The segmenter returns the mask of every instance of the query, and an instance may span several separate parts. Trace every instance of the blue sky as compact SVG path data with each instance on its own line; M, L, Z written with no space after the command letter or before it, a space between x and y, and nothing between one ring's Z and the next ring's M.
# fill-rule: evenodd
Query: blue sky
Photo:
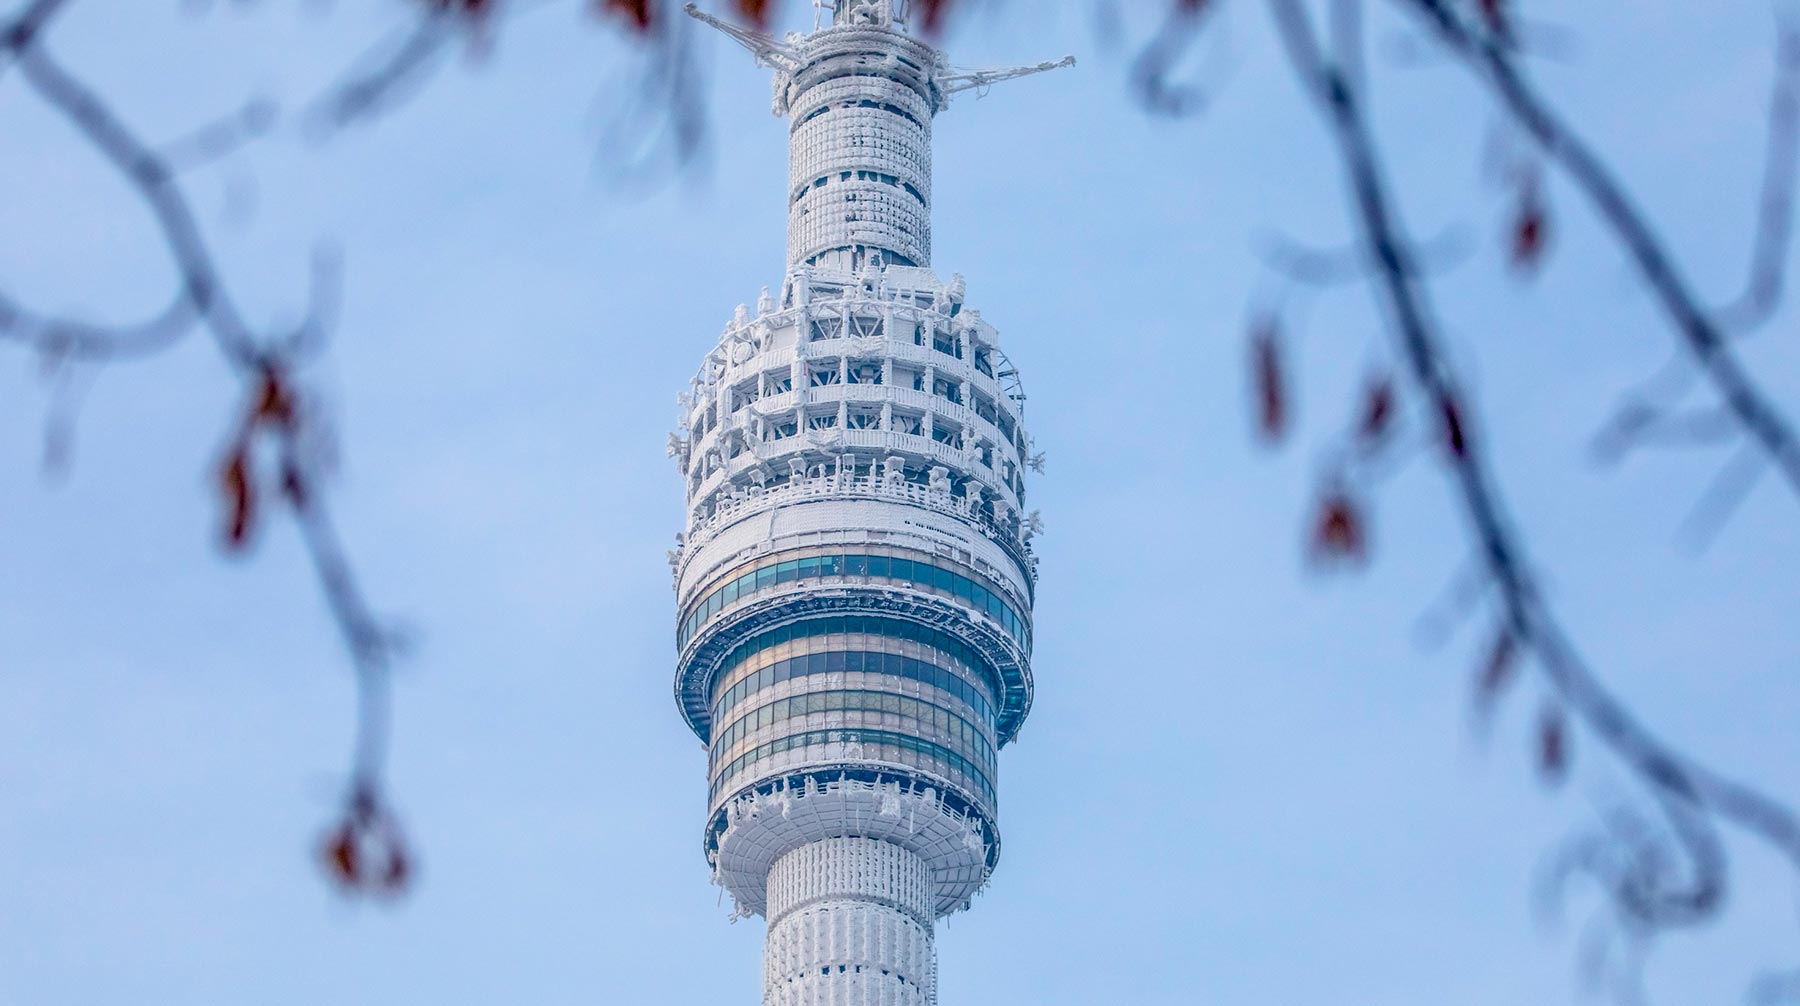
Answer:
M757 981L761 922L728 924L700 854L705 757L671 702L673 604L663 555L681 521L680 483L662 449L678 392L734 307L780 277L785 129L769 115L765 73L721 39L698 38L712 118L700 168L649 195L621 193L598 169L599 124L622 77L618 44L562 3L510 23L485 59L461 58L386 119L319 146L292 125L188 183L232 283L257 321L293 317L313 241L338 240L348 262L343 321L330 355L308 375L332 405L344 452L335 500L371 593L416 639L399 681L392 785L424 862L417 893L392 908L343 902L320 881L310 846L333 810L350 729L351 683L291 528L271 526L247 562L219 558L209 473L238 402L203 340L92 381L69 478L49 485L36 474L46 390L23 354L0 353L0 998L7 1003L750 1002ZM1050 462L1030 491L1045 515L1032 718L1001 758L1003 860L986 895L939 929L943 1002L1495 1004L1578 1000L1573 962L1591 896L1548 926L1530 899L1547 850L1625 787L1584 735L1569 786L1547 794L1528 768L1534 688L1515 693L1484 742L1469 730L1468 687L1487 633L1479 618L1431 648L1416 626L1464 558L1459 518L1427 457L1400 470L1376 497L1375 564L1360 577L1310 575L1300 548L1311 488L1365 373L1388 358L1379 319L1355 284L1294 299L1299 436L1280 454L1260 449L1248 432L1242 331L1249 304L1272 288L1253 251L1270 232L1331 246L1349 233L1331 150L1291 82L1257 4L1231 4L1220 27L1227 72L1207 113L1183 122L1146 117L1125 93L1125 54L1097 42L1088 7L1013 4L967 19L948 39L957 62L996 65L1078 54L1080 66L959 99L936 123L935 266L957 272L1025 376L1029 424ZM1508 275L1498 239L1506 202L1479 171L1489 113L1456 67L1401 58L1401 26L1376 23L1378 124L1415 231L1466 230L1476 250L1435 284L1457 361L1475 388L1510 501L1559 606L1595 665L1669 738L1791 801L1797 794L1800 503L1765 478L1708 550L1683 546L1676 531L1720 459L1708 450L1653 454L1596 470L1584 445L1619 393L1664 361L1673 342L1617 254L1563 185L1549 187L1556 236L1546 272L1528 285ZM1725 300L1743 280L1770 60L1766 4L1658 2L1576 13L1537 4L1573 41L1538 69L1547 88L1616 163L1707 295ZM175 4L88 0L51 39L147 135L173 137L256 93L292 111L402 18L402 4L224 4L196 19ZM0 282L40 306L128 319L161 303L171 276L142 207L12 80L0 79ZM1734 840L1736 886L1727 922L1658 948L1647 973L1662 1002L1729 1002L1756 971L1799 961L1792 875L1762 849ZM1800 409L1794 311L1743 347L1771 390Z

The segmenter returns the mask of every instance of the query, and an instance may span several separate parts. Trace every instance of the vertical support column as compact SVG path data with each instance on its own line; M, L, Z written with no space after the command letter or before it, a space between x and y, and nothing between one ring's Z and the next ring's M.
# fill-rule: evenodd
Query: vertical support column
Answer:
M764 954L764 1006L933 1006L936 1002L936 968L932 926L930 870L922 858L898 845L876 839L841 837L814 842L779 857L770 868L767 881L767 914L769 925Z

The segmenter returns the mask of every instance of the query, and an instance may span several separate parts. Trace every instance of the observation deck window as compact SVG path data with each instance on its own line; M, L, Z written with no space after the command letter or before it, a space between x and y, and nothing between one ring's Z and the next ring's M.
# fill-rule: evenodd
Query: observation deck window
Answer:
M991 361L990 355L986 350L976 349L973 355L973 365L977 371L991 378L995 376Z
M853 633L880 636L931 648L974 671L987 667L984 658L960 639L938 629L907 620L875 615L833 615L785 625L759 633L734 647L721 664L720 683L747 660L770 648L798 641L824 639L828 645L844 641L831 639ZM848 668L915 678L962 697L990 720L993 712L982 692L961 677L932 662L888 654L865 654L863 668L854 667L855 658L848 658ZM761 683L744 684L752 679L748 676L721 695L715 685L713 699L721 705L715 714L715 721L747 694L778 681L764 674L767 668L754 674ZM847 555L851 575L861 575L870 559L879 557ZM791 665L790 677L808 673L802 665ZM933 676L919 677L919 668L929 668ZM938 677L939 673L955 678L955 682ZM999 684L988 678L998 695Z
M888 691L857 689L833 689L803 693L769 702L745 713L718 733L712 743L708 767L717 768L719 757L753 732L818 713L838 712L860 714L861 723L846 719L842 726L876 726L912 732L916 729L904 720L911 720L957 746L960 752L973 754L981 768L991 773L998 765L991 741L982 729L956 713L932 702Z
M800 572L800 560L786 560L742 574L731 583L724 584L696 603L678 630L678 645L683 646L703 624L726 606L726 591L735 586L738 600L757 590L806 578L847 576L854 559L866 561L869 579L884 579L945 593L993 619L1019 644L1026 647L1030 645L1028 624L1000 594L962 574L924 561L870 554L833 554L830 564L820 564L818 573L803 577Z
M933 687L960 700L976 712L982 723L991 728L994 721L994 709L977 687L956 672L937 665L926 659L878 651L847 651L840 671L844 673L865 673L909 680ZM746 676L727 689L716 700L713 715L714 724L721 723L742 702L765 689L794 679L832 672L824 658L828 654L812 653L779 660ZM967 649L952 639L958 649Z
M741 383L733 388L731 396L731 411L734 413L758 399L758 382L753 379Z

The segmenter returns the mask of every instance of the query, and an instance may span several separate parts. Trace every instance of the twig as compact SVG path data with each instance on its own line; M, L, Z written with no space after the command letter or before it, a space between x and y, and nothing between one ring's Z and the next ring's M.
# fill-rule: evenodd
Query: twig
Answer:
M1748 496L1767 466L1763 456L1746 444L1735 451L1726 459L1682 523L1678 537L1699 551L1705 549L1722 529L1732 514Z
M1800 157L1800 32L1790 20L1778 18L1775 67L1770 93L1764 168L1758 199L1758 211L1745 288L1735 299L1717 311L1720 327L1733 332L1744 332L1769 320L1780 301L1785 286L1787 254L1792 240L1797 161Z
M328 134L367 120L392 105L406 88L419 80L427 67L455 36L455 14L442 7L425 7L397 43L388 44L389 51L379 56L365 56L360 67L332 86L323 97L315 101L307 115L321 134Z
M1175 0L1164 23L1135 59L1130 70L1130 82L1147 108L1171 116L1184 116L1200 111L1210 99L1210 88L1199 84L1176 84L1171 79L1172 73L1214 15L1217 0Z
M267 132L276 120L278 109L271 100L257 99L246 103L243 107L163 147L160 155L172 172L177 174L220 160Z

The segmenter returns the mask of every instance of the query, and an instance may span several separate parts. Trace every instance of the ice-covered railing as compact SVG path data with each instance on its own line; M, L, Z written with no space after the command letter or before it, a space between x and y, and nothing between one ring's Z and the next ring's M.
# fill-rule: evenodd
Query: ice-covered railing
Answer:
M1000 502L1006 513L1001 518L987 512L978 498L952 494L947 479L935 484L917 484L872 467L867 474L849 474L840 469L818 472L816 465L814 474L792 478L778 486L766 487L751 484L738 492L721 496L711 512L693 520L674 569L678 580L688 556L728 526L768 509L818 500L841 500L860 499L904 503L951 515L976 527L1016 559L1035 583L1038 559L1030 552L1031 525Z

